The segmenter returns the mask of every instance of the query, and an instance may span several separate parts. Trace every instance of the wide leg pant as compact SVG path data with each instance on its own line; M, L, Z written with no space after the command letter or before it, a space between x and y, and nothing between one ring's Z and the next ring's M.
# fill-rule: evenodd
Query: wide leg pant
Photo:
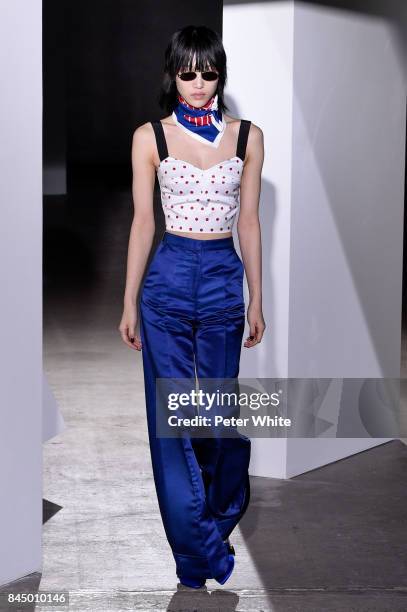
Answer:
M224 575L228 566L228 552L224 542L246 511L250 497L249 467L251 444L250 439L240 434L231 438L157 437L156 432L156 378L196 378L227 378L238 377L241 346L245 323L245 306L243 296L243 264L235 249L232 237L205 240L195 239L166 232L151 261L142 287L140 305L140 325L149 439L155 486L164 527L175 561L177 575L201 578L214 578Z

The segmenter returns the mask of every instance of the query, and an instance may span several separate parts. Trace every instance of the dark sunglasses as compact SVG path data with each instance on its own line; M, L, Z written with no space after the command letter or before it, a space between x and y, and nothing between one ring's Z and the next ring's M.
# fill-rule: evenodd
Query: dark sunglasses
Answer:
M205 72L201 72L201 75L204 81L214 81L218 79L219 77L218 73L214 71L203 71ZM179 78L184 81L190 81L194 80L197 76L197 72L195 71L187 71L178 74Z

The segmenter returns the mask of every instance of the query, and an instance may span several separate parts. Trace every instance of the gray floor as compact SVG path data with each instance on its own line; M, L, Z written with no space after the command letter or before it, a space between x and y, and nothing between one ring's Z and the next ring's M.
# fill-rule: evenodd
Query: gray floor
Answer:
M84 201L77 197L69 207L55 200L47 210L46 255L48 259L44 297L44 367L66 423L66 430L44 445L44 475L45 521L43 540L43 572L12 584L12 589L70 590L71 610L269 610L277 612L376 611L407 611L407 496L406 485L407 447L396 440L289 480L251 478L251 503L243 520L231 538L236 550L236 569L224 587L210 579L207 588L197 592L177 585L173 558L162 527L152 476L145 416L141 355L122 345L117 329L121 316L126 244L131 212L128 193L92 193L84 214Z

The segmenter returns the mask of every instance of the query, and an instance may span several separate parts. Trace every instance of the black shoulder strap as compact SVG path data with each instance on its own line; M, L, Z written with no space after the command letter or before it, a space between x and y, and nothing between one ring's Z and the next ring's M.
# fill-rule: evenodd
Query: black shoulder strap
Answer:
M168 157L168 151L164 131L161 121L152 121L151 123L154 130L156 139L157 147L159 155L161 161L167 157Z
M239 157L243 162L245 158L247 141L251 123L252 122L248 120L242 119L240 125L238 137L237 148L236 153L237 157Z

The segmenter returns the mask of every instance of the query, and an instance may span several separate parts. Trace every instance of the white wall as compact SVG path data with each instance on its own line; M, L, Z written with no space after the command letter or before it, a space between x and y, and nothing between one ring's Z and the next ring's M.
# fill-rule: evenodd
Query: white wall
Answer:
M403 206L405 133L405 63L397 33L385 18L308 3L287 2L235 3L225 3L223 38L228 57L229 73L227 93L235 102L235 115L255 121L264 131L266 149L260 210L263 248L263 303L267 329L260 347L242 350L240 377L362 377L399 376L400 360ZM282 440L253 439L252 474L285 477L311 469L383 442L387 439L350 438L298 439Z
M29 3L4 2L0 4L0 69L2 80L0 123L0 199L2 211L0 229L0 274L2 281L2 291L0 325L1 348L0 389L0 487L1 493L0 516L0 585L35 571L41 571L42 502L42 423L41 412L42 390L42 177L42 44L41 1L34 0Z
M254 377L287 376L288 366L289 303L290 231L291 208L292 136L294 8L292 2L260 3L224 5L223 26L223 41L228 59L228 82L225 90L227 103L232 115L250 120L263 129L265 144L265 156L262 177L262 189L260 207L260 218L262 230L263 262L263 303L267 329L262 343L253 349L242 348L240 378ZM283 477L285 473L286 440L253 439L250 473ZM235 224L235 245L239 248ZM248 295L246 286L246 306L248 303ZM267 471L264 458L271 471Z
M400 375L400 335L403 243L405 117L406 103L403 78L395 51L393 30L387 20L299 3L295 10L293 139L291 231L289 371L291 376L396 377Z
M386 18L297 3L294 14L294 72L292 216L291 227L289 368L290 376L308 377L398 377L400 373L404 198L405 114L405 84L394 28ZM386 439L340 439L331 440L288 440L287 474L295 474L380 443Z

